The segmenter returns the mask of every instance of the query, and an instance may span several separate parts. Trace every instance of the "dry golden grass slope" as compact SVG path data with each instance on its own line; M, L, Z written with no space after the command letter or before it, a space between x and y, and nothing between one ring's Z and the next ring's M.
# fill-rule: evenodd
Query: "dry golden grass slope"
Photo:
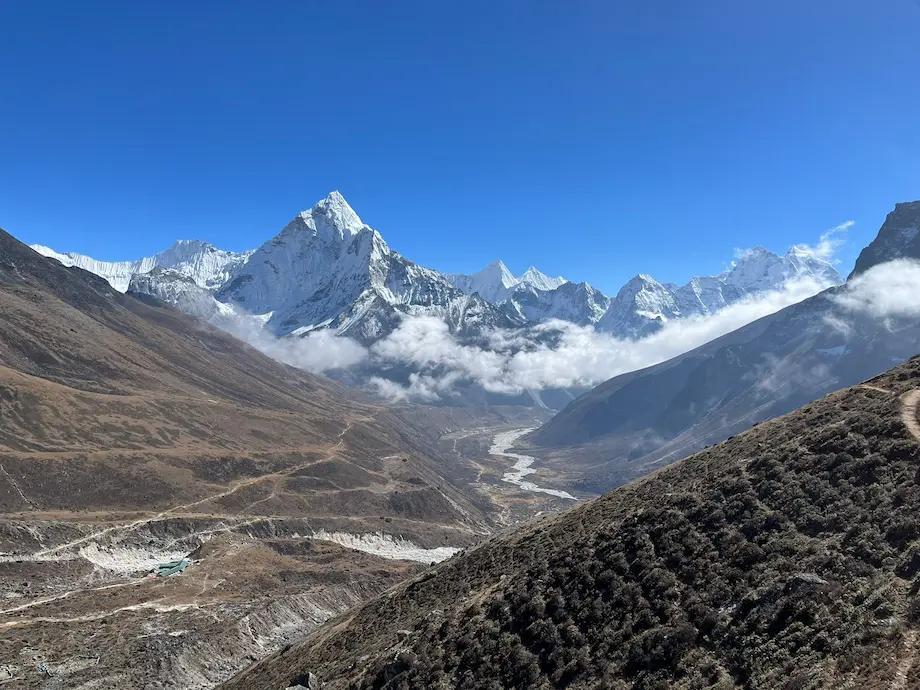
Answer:
M304 514L436 522L463 530L484 531L482 505L451 483L451 471L429 449L429 440L378 406L347 392L329 381L280 364L219 331L168 308L116 292L96 276L46 259L0 230L0 511L7 514L62 516L84 512L155 512L188 504L190 512L247 512L259 500L257 513Z

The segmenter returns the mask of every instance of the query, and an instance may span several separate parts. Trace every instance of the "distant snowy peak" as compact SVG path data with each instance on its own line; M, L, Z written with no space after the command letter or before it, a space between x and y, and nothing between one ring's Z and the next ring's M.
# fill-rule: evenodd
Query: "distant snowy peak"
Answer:
M630 280L611 301L609 309L597 325L598 329L623 337L640 337L655 331L668 320L713 313L747 296L782 289L789 281L797 279L811 279L819 289L839 284L842 279L833 265L806 246L796 245L783 256L759 247L741 252L727 271L719 275L695 277L680 287L670 284L662 284L649 275L641 274Z
M549 291L557 288L568 282L566 279L560 276L555 277L551 277L545 274L532 265L518 278L518 284L528 285L540 290Z
M728 271L718 277L722 283L744 294L758 293L777 289L791 279L802 278L811 278L829 285L842 282L839 274L830 262L817 256L807 247L798 245L793 247L782 257L760 247L748 250L739 256Z
M450 274L445 276L447 280L464 293L470 295L477 293L485 300L497 304L507 300L513 287L518 284L518 279L512 274L503 261L499 260L490 264L478 272L470 275L462 274Z
M670 319L680 317L681 313L673 286L666 286L647 274L639 274L626 283L611 301L607 311L597 324L598 329L622 337L640 337L654 331Z
M235 252L220 249L209 243L196 240L180 240L163 252L157 254L154 258L157 267L173 270L192 279L198 286L213 290L225 282L241 266L247 261L253 251Z
M501 303L509 299L515 289L524 286L546 291L553 290L568 282L565 278L548 276L531 265L521 276L515 277L502 260L497 260L475 274L450 274L445 276L454 286L467 294L477 293L484 299L495 304Z
M575 283L566 281L552 289L542 289L523 283L515 287L511 298L504 305L507 310L528 323L539 323L554 319L559 319L580 325L587 326L597 323L607 311L611 300L587 283Z
M32 245L32 249L43 255L57 260L66 266L75 266L91 272L107 280L113 288L121 292L126 292L134 275L147 273L158 267L170 269L189 278L200 287L213 289L227 280L231 273L246 261L251 252L235 253L219 249L208 243L195 240L180 240L164 251L153 256L131 261L101 261L88 256L71 252L61 253L42 245Z

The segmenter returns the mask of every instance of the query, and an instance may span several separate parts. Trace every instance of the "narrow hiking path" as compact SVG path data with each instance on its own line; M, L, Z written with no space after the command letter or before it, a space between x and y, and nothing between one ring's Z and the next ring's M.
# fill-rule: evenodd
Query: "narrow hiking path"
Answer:
M903 645L904 651L895 671L894 677L890 686L890 690L907 690L909 675L914 665L917 649L917 631L911 629L906 632L903 637Z
M902 421L916 440L920 443L920 421L918 421L918 406L920 406L920 389L914 389L906 393L901 397L902 407Z
M920 419L918 419L918 408L920 408L920 389L913 389L901 395L900 399L901 403L901 420L915 440L920 441ZM860 388L871 390L889 395L895 395L893 391L868 384L860 384Z

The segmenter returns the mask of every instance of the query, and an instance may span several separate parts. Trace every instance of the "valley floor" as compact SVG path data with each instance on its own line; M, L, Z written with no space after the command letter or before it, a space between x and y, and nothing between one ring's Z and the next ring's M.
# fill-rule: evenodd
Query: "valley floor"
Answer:
M492 506L492 523L461 533L425 519L352 517L330 518L328 512L303 515L283 508L296 480L305 469L333 461L346 451L352 424L343 429L337 442L307 458L214 486L206 495L155 511L125 512L49 510L20 511L0 517L0 687L69 688L164 688L201 689L213 687L257 660L298 639L325 621L493 532L572 503L573 495L549 488L559 477L530 466L535 459L509 452L515 440L541 418L528 411L445 426L438 442L443 457L469 478L469 488ZM148 575L157 564L185 557L192 561L186 571L168 578ZM29 504L29 491L0 463L0 481ZM522 481L525 475L541 482Z

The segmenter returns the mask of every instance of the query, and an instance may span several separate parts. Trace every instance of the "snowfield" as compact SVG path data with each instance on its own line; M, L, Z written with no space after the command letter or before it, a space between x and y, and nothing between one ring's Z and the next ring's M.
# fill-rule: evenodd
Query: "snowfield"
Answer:
M379 532L374 533L354 534L343 532L328 532L324 529L314 533L313 538L333 542L350 549L356 550L384 558L395 560L407 560L425 563L439 562L449 558L461 549L450 547L423 548L404 538Z

